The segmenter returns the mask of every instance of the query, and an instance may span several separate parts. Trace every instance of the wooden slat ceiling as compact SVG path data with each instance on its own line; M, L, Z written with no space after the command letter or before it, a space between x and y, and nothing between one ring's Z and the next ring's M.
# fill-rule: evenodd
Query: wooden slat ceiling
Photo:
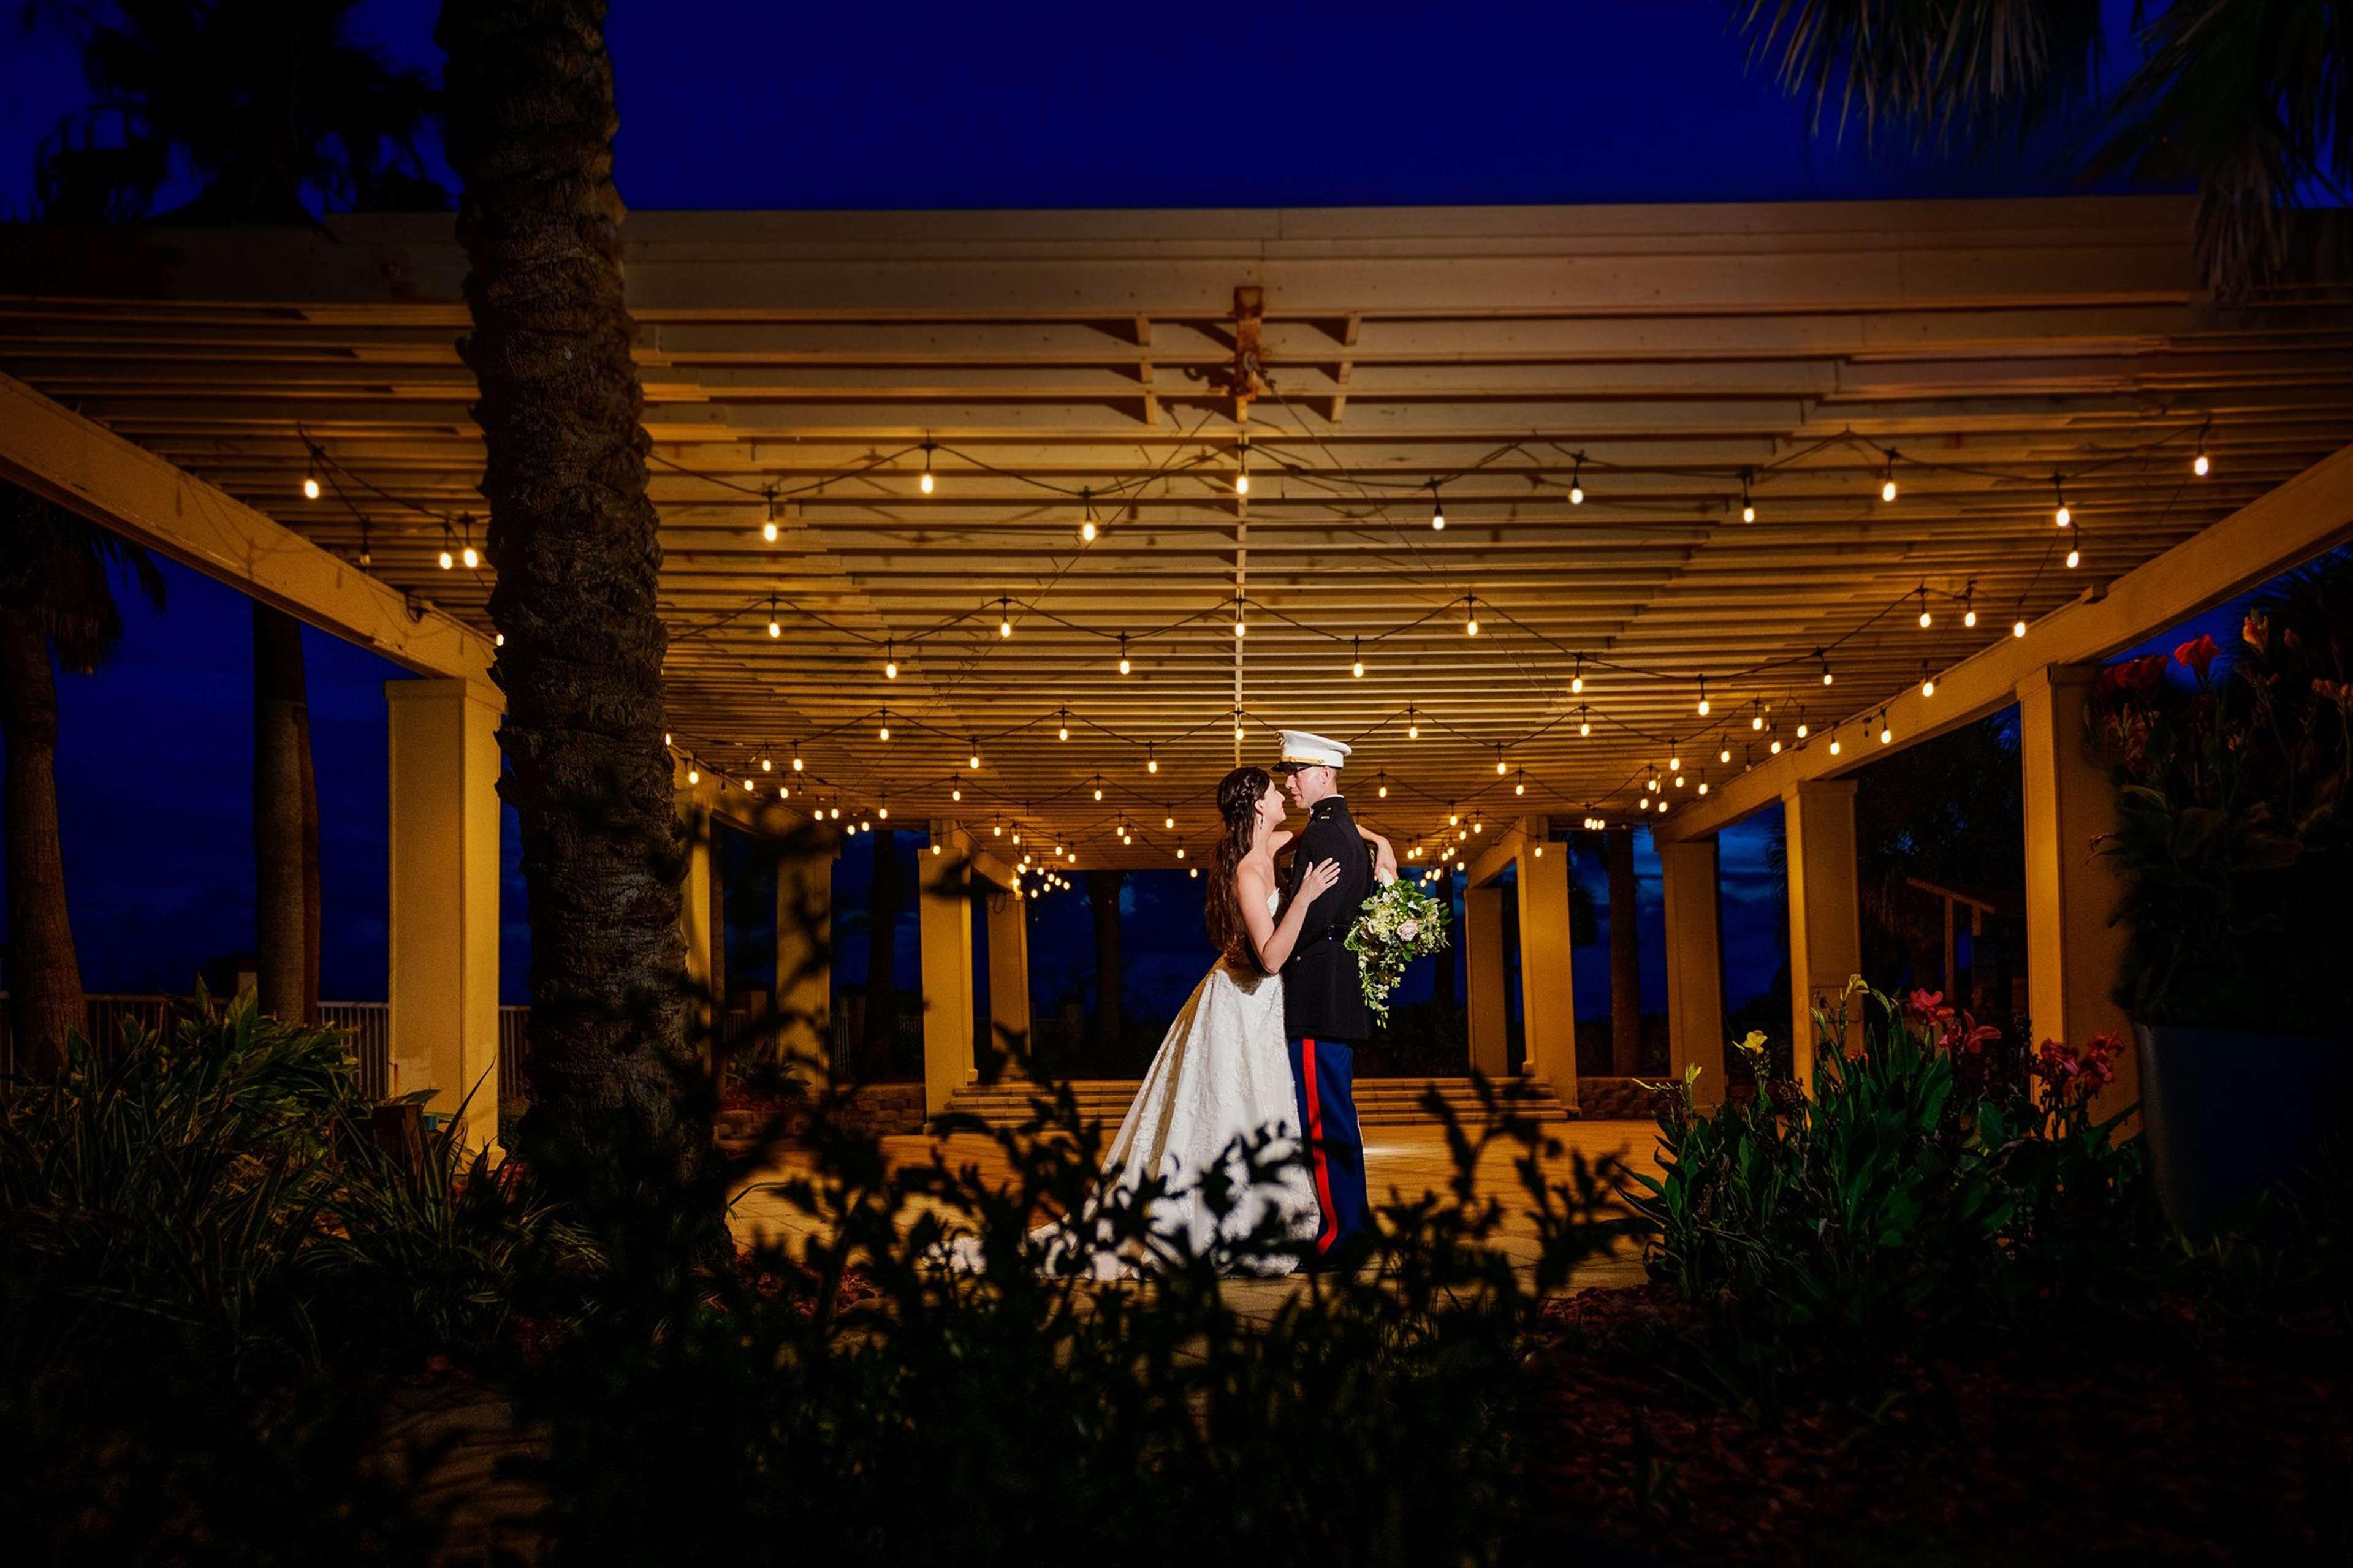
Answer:
M663 533L674 733L709 768L772 784L796 745L807 763L795 800L1029 827L1096 862L1171 864L1176 844L1210 841L1214 781L1237 760L1269 760L1279 724L1355 740L1352 800L1405 846L1426 843L1449 813L1628 816L1647 768L1680 752L1692 786L1767 739L1748 720L1768 703L1786 743L1801 712L1815 733L2163 550L2353 439L2353 289L2304 287L2225 311L2194 291L2187 203L2167 197L2053 201L1303 212L635 214L625 231ZM375 573L486 627L488 574L439 571L440 516L480 510L458 254L444 217L362 217L314 233L0 230L0 367L350 556L367 521ZM1261 396L1237 403L1238 289L1259 290ZM300 500L309 439L340 468L342 499ZM2063 473L2085 563L2070 573L2053 521L2052 474ZM1103 497L1101 538L1080 544L1081 490ZM786 493L773 545L761 537L766 486ZM1234 495L1238 441L1248 434L1252 489ZM1926 586L1936 624L1924 633L1905 596ZM922 442L934 442L935 493L919 494ZM1741 518L1740 470L1754 469L1755 522ZM1889 447L1901 494L1878 500ZM1567 497L1579 451L1587 501ZM1436 479L1449 527L1429 526Z

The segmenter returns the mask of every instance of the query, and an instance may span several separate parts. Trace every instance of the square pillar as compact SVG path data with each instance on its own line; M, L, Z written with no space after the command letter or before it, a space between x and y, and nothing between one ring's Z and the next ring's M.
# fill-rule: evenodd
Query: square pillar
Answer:
M1001 1051L1012 1043L1029 1047L1031 1024L1026 901L1003 889L990 888L985 901L989 958L990 1037L993 1047Z
M1503 889L1499 885L1468 888L1464 894L1463 935L1469 993L1466 1015L1470 1064L1473 1068L1493 1078L1503 1078L1507 1069L1505 959L1502 939Z
M1693 1092L1695 1105L1712 1109L1724 1100L1726 1076L1717 840L1711 836L1686 841L1657 841L1662 861L1667 969L1671 1074L1677 1082L1694 1064L1702 1069Z
M940 1113L955 1092L975 1082L972 921L968 865L964 855L918 856L921 970L923 979L924 1082L927 1116ZM953 831L934 824L934 835Z
M1518 863L1519 924L1526 1076L1548 1080L1563 1107L1574 1110L1577 1102L1570 889L1571 854L1568 845L1546 842L1548 821L1532 817L1525 826L1528 844Z
M1813 1081L1815 1043L1812 1013L1817 1008L1832 1011L1860 965L1860 915L1857 879L1854 808L1855 784L1849 780L1817 780L1798 784L1784 793L1793 1013L1792 1060L1795 1077L1810 1090ZM1861 1008L1850 1007L1842 1034L1850 1049L1860 1045Z
M684 1015L691 1043L707 1049L719 999L715 994L720 949L717 918L718 877L712 856L713 813L718 796L719 784L714 774L697 769L697 782L688 783L688 764L680 761L674 770L674 808L687 828L684 876L681 890L679 927L686 946L686 982L689 1002Z
M498 1134L500 806L496 792L501 760L496 733L503 701L494 688L459 678L387 680L389 723L388 1047L394 1093L437 1089L426 1111L445 1118L464 1111L460 1138L472 1150L496 1145Z
M777 1047L818 1085L829 1081L832 1018L830 953L832 873L839 848L812 827L777 847L775 922Z
M2019 685L2025 866L2026 953L2031 1047L2046 1038L2079 1046L2095 1032L2115 1032L2128 1044L2116 1064L2116 1078L2096 1104L2097 1114L2111 1114L2138 1099L2137 1052L2130 1048L2130 1021L2113 995L2128 932L2109 921L2124 890L2109 862L2094 854L2095 840L2116 827L2114 785L2085 743L2084 710L2096 666L2061 666L2031 672Z

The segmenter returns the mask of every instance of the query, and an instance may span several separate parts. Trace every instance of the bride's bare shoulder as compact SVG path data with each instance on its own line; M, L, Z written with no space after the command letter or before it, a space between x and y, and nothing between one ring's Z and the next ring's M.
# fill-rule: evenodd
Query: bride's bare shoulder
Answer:
M1271 867L1253 858L1242 860L1236 868L1234 874L1237 887L1244 892L1262 895L1274 888L1274 879Z
M1279 853L1297 837L1292 829L1277 829L1271 837L1271 853Z

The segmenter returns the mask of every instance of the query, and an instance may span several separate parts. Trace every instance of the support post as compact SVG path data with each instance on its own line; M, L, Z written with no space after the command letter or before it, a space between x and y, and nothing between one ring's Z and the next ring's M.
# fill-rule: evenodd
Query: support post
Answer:
M1548 819L1534 816L1525 826L1526 846L1518 865L1519 924L1526 1076L1548 1081L1562 1105L1573 1111L1577 1104L1570 886L1571 857L1569 846L1546 842Z
M434 1115L455 1116L464 1105L460 1139L470 1149L497 1144L500 847L498 722L503 705L494 687L457 678L386 681L389 724L388 1049L396 1093L438 1090L426 1109Z
M712 838L719 785L715 775L702 772L696 783L688 783L686 763L680 762L674 772L674 797L677 813L688 830L684 878L681 891L679 924L686 947L686 981L689 1001L685 1020L689 1037L708 1052L719 1000L714 992L718 972L718 933L715 928L717 874L712 857Z
M831 941L832 875L837 851L818 829L807 828L777 846L775 923L777 1048L816 1084L829 1082L832 1071Z
M1002 1051L1015 1045L1029 1048L1031 1022L1026 900L1017 898L1008 889L993 887L987 891L986 903L989 960L990 1035L992 1049Z
M952 851L939 856L919 855L921 961L923 1005L923 1052L926 1115L938 1115L954 1094L976 1080L973 1047L975 1011L969 868L965 856ZM953 833L953 828L935 823L934 834Z
M1854 800L1857 785L1851 780L1811 780L1796 784L1784 793L1793 1013L1792 1058L1794 1076L1810 1090L1813 1085L1815 1045L1812 1014L1817 1008L1835 1013L1846 986L1860 966L1860 912L1857 882ZM1841 1032L1850 1048L1858 1044L1862 1020L1859 1006L1848 1009Z
M1667 969L1671 1073L1678 1082L1693 1065L1701 1068L1693 1094L1695 1105L1710 1110L1723 1101L1726 1082L1717 839L1712 836L1689 841L1661 842Z
M1507 1068L1505 967L1502 938L1503 890L1499 884L1465 889L1463 927L1469 994L1466 1018L1471 1067L1493 1078L1503 1078Z
M2084 746L2084 710L2096 666L2052 666L2031 672L2019 683L2026 897L2026 962L2031 1045L2048 1037L2079 1047L2094 1032L2113 1032L2130 1041L2130 1022L2112 996L2128 932L2108 922L2123 890L2109 864L2094 853L2095 841L2116 825L2113 784ZM2096 1104L2098 1114L2110 1114L2138 1099L2137 1054L2128 1047L2116 1061L2116 1078Z

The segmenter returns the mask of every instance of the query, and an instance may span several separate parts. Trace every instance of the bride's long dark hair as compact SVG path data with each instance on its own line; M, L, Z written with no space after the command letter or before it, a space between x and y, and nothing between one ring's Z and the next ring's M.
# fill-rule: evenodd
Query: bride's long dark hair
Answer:
M1231 771L1219 784L1217 797L1222 829L1213 858L1213 873L1207 897L1206 914L1208 935L1223 957L1231 964L1256 968L1260 964L1243 918L1235 873L1240 863L1250 852L1259 826L1258 807L1273 778L1261 767L1243 766Z

